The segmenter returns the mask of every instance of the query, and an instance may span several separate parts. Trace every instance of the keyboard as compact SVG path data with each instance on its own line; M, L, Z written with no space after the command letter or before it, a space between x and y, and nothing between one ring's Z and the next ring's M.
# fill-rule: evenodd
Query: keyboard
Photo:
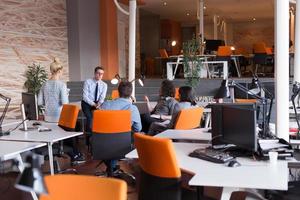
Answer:
M197 149L193 151L193 152L189 154L189 156L201 159L212 162L217 163L226 163L234 159L235 158L231 156L227 153L218 150L210 149L212 148L208 148L206 149Z

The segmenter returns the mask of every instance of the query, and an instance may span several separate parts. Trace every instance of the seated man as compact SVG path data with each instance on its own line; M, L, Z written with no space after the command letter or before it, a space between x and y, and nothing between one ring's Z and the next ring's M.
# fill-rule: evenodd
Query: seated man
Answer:
M119 98L109 101L104 102L101 106L101 109L106 110L130 110L131 112L131 117L132 131L135 132L140 132L142 128L139 110L138 109L135 105L132 105L131 95L132 93L132 85L130 82L124 81L119 84L118 89L119 94ZM112 162L111 160L111 165L116 171L116 165L117 161L113 160ZM107 166L110 163L106 163Z

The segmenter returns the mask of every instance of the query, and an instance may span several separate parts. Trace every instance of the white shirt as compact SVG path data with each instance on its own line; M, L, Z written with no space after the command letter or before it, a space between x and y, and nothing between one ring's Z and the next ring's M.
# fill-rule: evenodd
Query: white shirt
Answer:
M97 83L98 83L98 88L97 99L100 104L102 104L104 101L106 96L107 88L107 84L101 80L97 81L94 79L89 79L84 82L83 91L83 101L87 103L92 106L96 103L94 103L95 97L95 91Z

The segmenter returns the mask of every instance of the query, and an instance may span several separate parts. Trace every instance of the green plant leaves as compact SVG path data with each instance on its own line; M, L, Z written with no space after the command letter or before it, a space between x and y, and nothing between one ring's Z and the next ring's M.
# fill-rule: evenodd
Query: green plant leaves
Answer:
M28 66L28 68L25 73L26 80L24 84L24 86L30 94L31 93L37 94L43 84L47 79L48 78L46 70L39 64L37 64L33 63L33 64Z

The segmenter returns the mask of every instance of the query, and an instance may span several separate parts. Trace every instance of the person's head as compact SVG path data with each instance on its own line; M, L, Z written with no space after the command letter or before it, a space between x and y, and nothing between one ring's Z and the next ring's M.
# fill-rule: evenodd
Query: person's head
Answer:
M54 60L50 65L50 71L52 76L59 75L63 74L62 73L63 67L59 59L58 58L54 58Z
M101 66L97 66L94 70L94 79L98 81L101 80L104 74L104 68Z
M188 86L183 86L179 88L179 101L182 102L189 102L193 105L196 105L194 94L192 87Z
M161 84L160 91L160 96L163 97L175 97L175 87L172 81L168 80L164 80Z
M121 81L118 87L119 96L122 98L130 98L132 94L133 86L132 88L132 83L127 81Z

